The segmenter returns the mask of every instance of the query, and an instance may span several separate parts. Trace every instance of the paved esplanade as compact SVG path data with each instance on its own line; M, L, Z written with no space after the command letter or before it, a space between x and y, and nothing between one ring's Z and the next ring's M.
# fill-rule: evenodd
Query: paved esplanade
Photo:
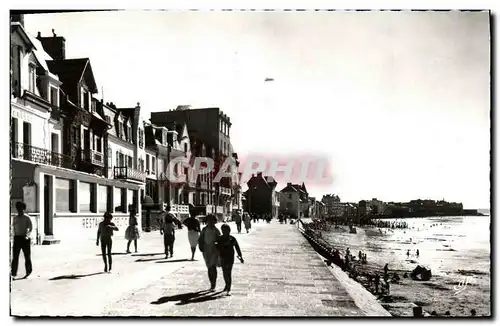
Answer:
M178 232L173 259L163 260L162 239L158 233L144 234L139 243L140 255L114 255L113 274L93 274L102 270L102 261L95 245L89 254L77 253L81 258L65 264L58 268L58 264L48 260L39 260L38 269L47 266L45 271L34 272L34 278L12 282L11 302L12 314L16 315L143 316L346 316L389 315L369 295L356 287L354 295L351 285L346 287L325 265L294 225L283 225L274 221L270 224L257 223L250 234L234 234L242 248L245 265L236 260L233 272L232 295L228 297L221 291L224 286L222 271L218 270L217 292L213 293L206 292L209 286L206 269L201 254L197 251L196 262L183 260L190 256L185 228ZM126 242L117 238L114 243L113 252L121 252ZM49 279L65 275L83 275L77 278ZM39 246L37 256L42 256L44 248ZM231 223L233 233L237 228ZM37 269L37 261L35 256L34 265Z

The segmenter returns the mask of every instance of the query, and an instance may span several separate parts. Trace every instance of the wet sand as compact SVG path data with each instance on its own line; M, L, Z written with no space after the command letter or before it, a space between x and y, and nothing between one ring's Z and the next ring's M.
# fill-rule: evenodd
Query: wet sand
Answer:
M322 236L331 245L345 255L345 250L348 246L352 255L357 257L360 250L367 254L367 264L355 263L359 273L368 272L373 273L378 271L382 277L384 264L388 263L390 277L396 272L401 278L399 282L390 284L390 295L379 296L379 300L393 316L413 316L412 306L419 305L428 313L435 311L441 316L448 310L451 316L470 316L470 310L475 309L478 316L490 316L490 293L489 252L485 252L463 240L463 234L458 233L446 234L445 230L455 227L442 223L431 227L423 225L414 229L380 229L372 227L357 227L357 234L350 234L346 226L336 229L332 226L330 231L323 231ZM432 278L428 281L418 281L402 277L405 272L409 274L418 264L432 269ZM358 281L366 286L367 282L363 277L359 277ZM416 249L420 250L420 257L416 257ZM406 254L408 249L411 253L409 258Z

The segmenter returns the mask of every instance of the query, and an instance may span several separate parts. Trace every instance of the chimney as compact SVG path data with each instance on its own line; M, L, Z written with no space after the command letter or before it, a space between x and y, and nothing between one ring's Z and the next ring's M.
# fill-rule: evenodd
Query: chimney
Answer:
M11 22L19 22L24 28L24 15L22 14L11 14Z
M65 41L64 37L57 36L53 28L51 37L42 37L40 31L38 34L37 39L41 42L44 49L54 60L65 60Z
M292 184L293 183L289 182L288 181L287 186L292 186Z

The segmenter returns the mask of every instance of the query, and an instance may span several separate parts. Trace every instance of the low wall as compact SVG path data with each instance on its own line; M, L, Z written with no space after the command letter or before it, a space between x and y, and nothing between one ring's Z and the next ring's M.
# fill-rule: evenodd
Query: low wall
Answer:
M53 230L54 238L63 242L72 242L85 240L96 239L97 231L99 223L103 220L103 214L87 213L74 214L68 213L69 214L58 213L54 216L53 223ZM117 236L124 236L125 230L128 227L129 215L125 213L113 213L113 222L120 230L114 233ZM138 221L140 225L139 218Z

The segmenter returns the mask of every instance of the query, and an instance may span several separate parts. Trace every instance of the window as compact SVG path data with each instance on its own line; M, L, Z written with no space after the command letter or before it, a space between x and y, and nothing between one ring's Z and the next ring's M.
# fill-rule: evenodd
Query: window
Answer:
M119 166L122 167L126 167L125 155L121 153L119 155Z
M288 198L291 199L292 199L292 194L288 194Z
M107 204L108 194L108 187L103 185L98 185L98 208L99 212L106 212L108 208Z
M151 167L153 175L155 173L156 163L156 158L154 157L152 157Z
M108 168L111 168L112 166L112 149L110 148L108 148L108 155L107 153L108 157L107 156L108 163Z
M150 171L149 156L147 153L146 156L146 170L149 174L150 173L149 169Z
M127 130L128 134L128 139L131 143L133 141L132 132L132 127L130 126L128 126L128 132Z
M110 116L106 115L105 118L106 122L109 124L111 124L111 120Z
M104 152L102 150L102 141L101 137L96 136L96 148L95 150L100 153Z
M55 182L56 202L56 212L75 212L74 205L74 181L66 179L56 178Z
M128 168L132 168L133 162L132 164L133 160L131 156L126 157L128 158Z
M91 212L92 204L92 186L90 183L82 182L80 180L79 184L78 195L78 199L80 212Z
M23 143L29 145L31 144L31 123L27 122L23 122Z
M51 133L51 151L54 153L59 153L59 139L58 134L54 133Z
M127 206L128 208L134 204L134 190L127 190Z
M85 109L89 110L89 95L88 91L84 88L82 86L81 90L82 98L81 106Z
M77 144L78 142L79 134L78 136L79 132L79 128L77 127L73 127L73 144Z
M36 83L36 68L34 64L29 64L29 90L31 93L35 93Z
M119 188L115 187L113 197L114 197L113 202L114 200L114 206L115 212L126 212L124 202L124 192L126 189Z
M50 87L50 103L54 106L58 106L58 89L54 87Z
M139 147L142 148L143 148L144 144L144 132L141 128L139 131Z
M119 157L120 154L117 150L116 153L116 165L114 166L118 167L120 166L120 162Z
M14 145L18 140L17 134L18 126L18 119L16 118L12 118L11 121L11 140L13 143Z
M188 147L187 143L184 143L184 152L187 153L188 149Z

